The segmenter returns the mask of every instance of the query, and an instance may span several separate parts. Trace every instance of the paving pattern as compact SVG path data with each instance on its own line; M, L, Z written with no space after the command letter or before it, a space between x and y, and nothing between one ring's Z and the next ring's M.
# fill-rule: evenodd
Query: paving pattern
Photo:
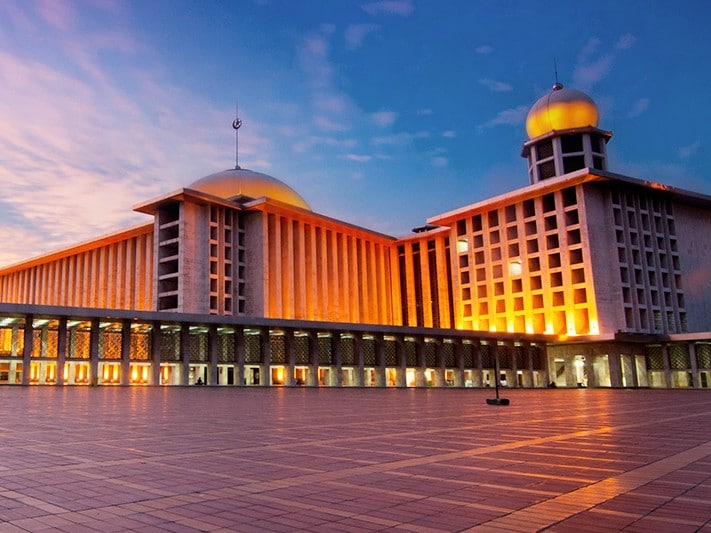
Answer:
M711 390L506 390L511 406L487 406L493 390L367 389L26 387L0 386L0 533L27 531L105 532L280 531L344 532L395 530L422 532L478 531L633 532L711 532Z

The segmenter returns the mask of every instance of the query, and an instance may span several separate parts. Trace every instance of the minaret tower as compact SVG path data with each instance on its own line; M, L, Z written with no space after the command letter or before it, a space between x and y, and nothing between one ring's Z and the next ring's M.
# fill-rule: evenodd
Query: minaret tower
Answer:
M539 99L529 111L526 122L526 127L529 140L524 143L522 154L528 161L530 185L544 180L561 176L565 174L585 168L607 170L606 144L612 136L611 132L598 129L599 112L595 103L588 95L573 89L565 89L562 84L556 83L550 92Z

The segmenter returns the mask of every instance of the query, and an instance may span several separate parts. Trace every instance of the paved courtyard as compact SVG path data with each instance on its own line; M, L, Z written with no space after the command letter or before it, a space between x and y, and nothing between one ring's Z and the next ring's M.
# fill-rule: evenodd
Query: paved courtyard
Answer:
M0 533L20 531L365 531L398 530L422 532L463 531L711 531L711 391L633 390L506 390L510 407L486 406L493 390L183 388L66 388L0 386Z

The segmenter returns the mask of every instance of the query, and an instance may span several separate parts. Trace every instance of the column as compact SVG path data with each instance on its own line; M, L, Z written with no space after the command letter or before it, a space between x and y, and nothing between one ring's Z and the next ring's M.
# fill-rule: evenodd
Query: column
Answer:
M396 379L396 386L402 388L407 387L407 361L405 345L405 339L401 336L397 336L395 341L397 368Z
M161 385L161 370L160 366L161 360L161 326L159 322L155 322L151 324L151 367L152 385Z
M453 345L454 353L454 358L455 364L453 386L459 388L464 387L464 357L463 350L462 339L454 339Z
M219 385L218 376L218 361L219 341L218 337L217 326L213 324L208 328L208 377L206 385L215 386Z
M58 322L57 355L57 375L56 384L60 386L64 386L64 371L67 352L67 342L68 338L67 331L67 317L61 317Z
M284 336L286 369L286 377L284 385L290 387L295 386L295 380L294 376L295 368L295 341L294 337L295 331L292 329L286 329Z
M271 363L270 344L270 332L269 328L263 328L260 332L260 357L261 361L260 368L260 385L266 387L270 386L271 381L270 370Z
M131 330L131 323L128 319L121 322L122 327L121 334L121 361L120 384L125 386L130 384L130 352Z
M690 360L692 379L692 384L693 388L701 388L696 351L696 345L692 342L688 342L688 349Z
M353 348L356 365L355 372L355 386L364 387L364 361L362 337L362 333L356 333L353 337Z
M516 347L514 342L506 341L504 343L508 356L509 368L505 370L507 385L509 387L518 387L518 364L516 356Z
M484 387L483 378L482 353L481 348L481 340L477 338L472 344L472 354L474 367L473 370L472 375L473 387Z
M445 363L443 349L443 339L438 339L433 342L435 346L435 365L433 381L433 386L439 388L446 387L445 374Z
M668 345L663 343L661 346L663 359L664 368L665 388L672 388L672 378L670 364Z
M26 315L25 318L23 334L22 371L21 385L28 385L30 381L30 372L31 356L33 345L33 315Z
M385 387L386 385L385 349L384 339L382 334L376 334L372 337L374 338L375 356L375 387Z
M536 346L539 350L540 355L539 356L544 365L544 381L546 387L551 383L551 372L550 365L548 357L547 349L547 345L543 343L537 343Z
M610 378L610 386L614 388L619 388L623 386L622 379L622 361L621 363L622 355L620 347L615 346L611 351L611 353L608 357L608 363Z
M91 320L90 341L90 383L93 385L98 385L99 371L99 337L101 333L100 324L98 317Z
M309 331L307 336L308 340L308 361L306 385L312 387L318 387L319 385L318 373L319 363L319 348L317 331Z
M424 346L424 338L418 336L415 338L416 364L415 387L425 387L426 385L425 374L426 366L426 360Z
M245 375L244 370L245 352L244 329L243 327L235 327L234 338L234 350L235 362L234 364L235 368L234 372L235 376L235 384L241 387L245 386Z
M342 344L340 331L331 331L331 342L332 358L336 373L335 386L339 388L343 387L342 364Z
M190 385L189 379L190 361L189 324L183 323L180 330L180 354L182 365L182 373L181 384L185 386Z

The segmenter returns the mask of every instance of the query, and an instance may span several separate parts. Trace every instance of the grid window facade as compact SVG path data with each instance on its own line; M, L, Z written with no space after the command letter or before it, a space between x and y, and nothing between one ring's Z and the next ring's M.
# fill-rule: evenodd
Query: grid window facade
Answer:
M456 277L461 302L460 313L460 326L466 329L534 333L568 334L577 335L598 333L593 297L588 288L590 277L586 263L578 200L581 193L575 186L543 195L543 196L504 206L488 212L471 214L454 225L457 243L467 243L457 247L457 264L459 268Z
M686 331L687 318L681 281L680 262L672 202L645 191L618 188L611 191L611 200L623 301L626 330L643 333L681 333Z

